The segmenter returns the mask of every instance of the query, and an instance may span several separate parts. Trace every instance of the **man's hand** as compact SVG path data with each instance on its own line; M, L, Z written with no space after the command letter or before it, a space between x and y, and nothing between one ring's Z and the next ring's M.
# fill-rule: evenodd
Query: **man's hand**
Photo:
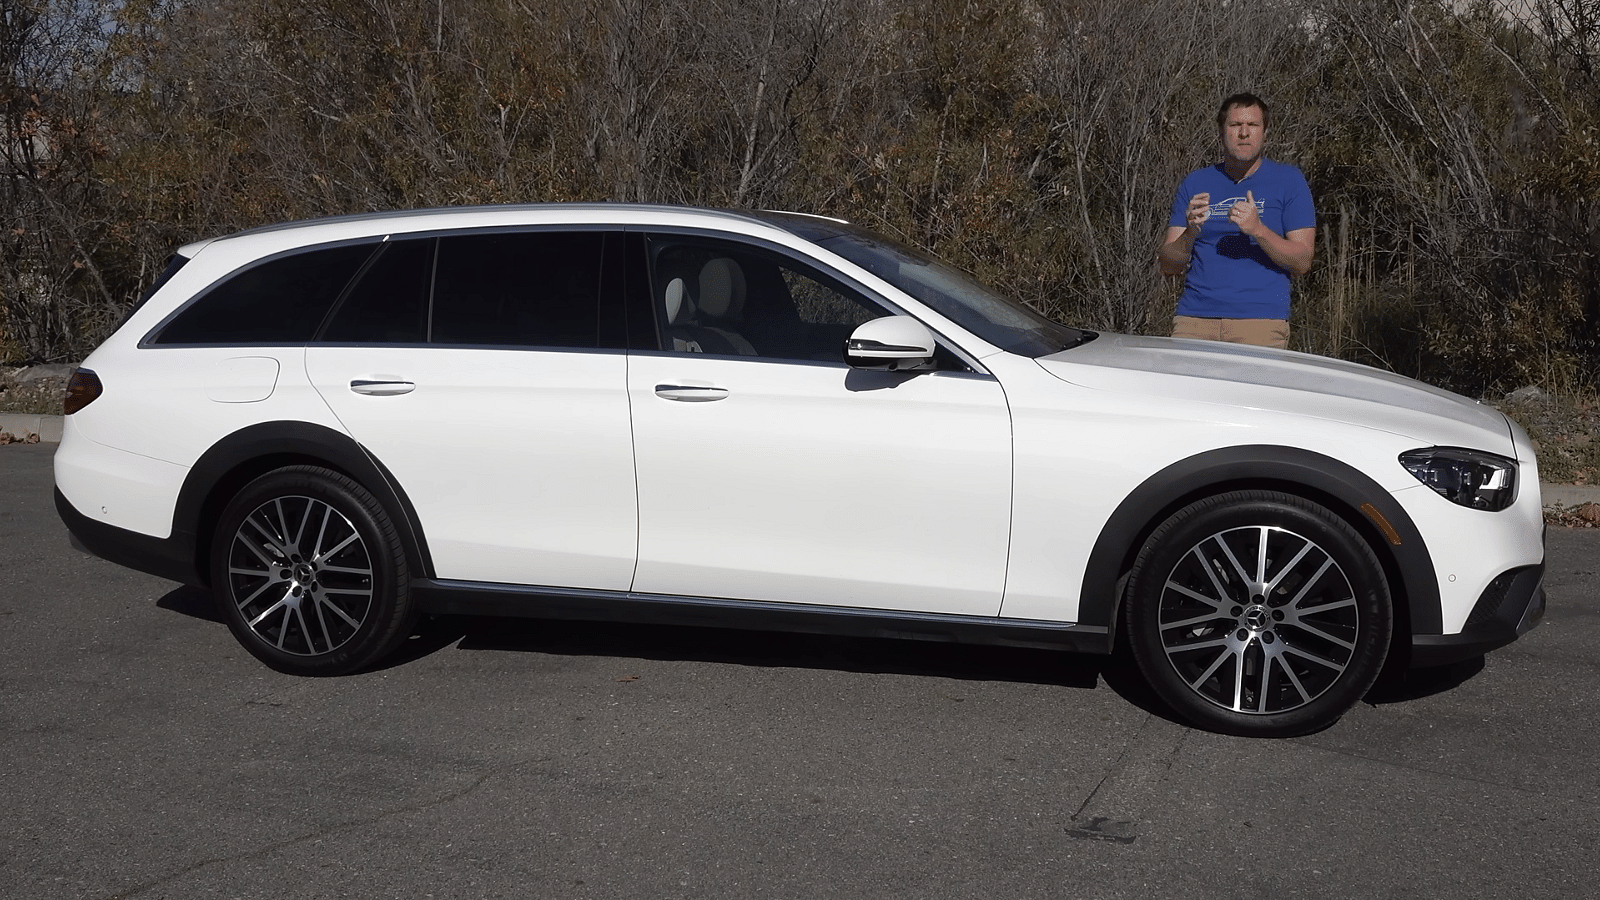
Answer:
M1229 212L1229 221L1238 227L1243 234L1253 238L1259 238L1261 229L1265 227L1259 217L1252 191L1247 191L1246 199L1235 203Z
M1229 211L1229 220L1254 241L1274 262L1292 275L1303 275L1310 271L1314 255L1315 228L1296 229L1282 237L1260 220L1252 191L1247 191L1246 199L1235 204Z
M1172 226L1168 228L1166 237L1158 252L1158 268L1162 275L1169 276L1183 275L1191 262L1193 246L1200 235L1204 224L1211 217L1211 195L1207 192L1200 192L1191 197L1187 205L1184 226Z
M1188 228L1197 233L1209 217L1210 195L1205 191L1192 196L1187 208L1186 220Z
M1193 246L1210 214L1210 193L1202 192L1191 197L1186 210L1186 226L1169 226L1164 242L1158 251L1158 269L1164 276L1182 275L1190 263Z

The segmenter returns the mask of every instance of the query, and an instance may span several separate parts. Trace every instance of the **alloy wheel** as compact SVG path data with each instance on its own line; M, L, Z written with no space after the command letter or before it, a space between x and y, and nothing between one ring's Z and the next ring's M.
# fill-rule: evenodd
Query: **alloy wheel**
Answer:
M227 573L231 599L243 624L261 643L288 655L313 657L329 654L348 643L359 631L373 609L374 569L371 553L352 521L328 503L306 496L280 496L261 504L242 519L229 542Z
M1333 555L1308 537L1286 528L1256 525L1219 531L1194 544L1175 564L1161 589L1158 616L1161 648L1175 673L1195 694L1219 708L1242 714L1277 714L1308 705L1328 691L1353 663L1362 629L1361 610L1350 580Z

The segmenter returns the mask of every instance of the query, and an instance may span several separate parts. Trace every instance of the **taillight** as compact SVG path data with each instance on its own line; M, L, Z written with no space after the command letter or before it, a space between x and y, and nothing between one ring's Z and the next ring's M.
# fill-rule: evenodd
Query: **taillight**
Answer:
M103 392L102 383L94 371L79 367L68 382L63 411L65 415L70 415L84 408L100 396Z

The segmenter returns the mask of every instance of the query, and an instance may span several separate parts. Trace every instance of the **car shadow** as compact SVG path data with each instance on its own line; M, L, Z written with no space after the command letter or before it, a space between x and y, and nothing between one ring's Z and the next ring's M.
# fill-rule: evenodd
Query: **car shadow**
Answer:
M497 617L438 616L422 618L410 637L394 653L363 671L374 672L404 666L448 649L701 662L768 668L806 668L870 674L891 674L1045 685L1094 690L1102 683L1120 697L1149 714L1184 725L1151 691L1122 640L1113 656L1103 656L1036 649L918 641L693 627ZM1482 656L1447 666L1385 672L1363 701L1374 706L1408 702L1454 690L1485 670ZM159 609L222 625L209 592L182 585L156 600Z
M1125 647L1108 656L1038 649L935 642L694 627L500 617L424 616L398 650L362 672L372 673L405 666L449 649L464 652L486 651L701 662L765 668L799 668L870 674L893 674L977 681L994 681L1094 690L1102 684L1132 705L1167 721L1186 726L1151 692ZM208 591L184 585L157 599L157 608L224 626Z
M1413 701L1454 690L1474 678L1486 668L1483 655L1442 666L1385 672L1363 700L1371 705L1383 705Z
M1097 690L1102 683L1121 698L1151 715L1188 727L1154 695L1123 646L1110 656L1039 649L926 641L696 627L500 617L442 616L423 620L409 641L375 668L401 666L450 647L464 652L489 651L700 662L766 668L798 668L869 674L890 674L977 681L991 681Z
M190 586L180 586L158 599L155 605L161 609L218 624L225 624L221 616L217 613L215 603L210 593L201 588Z
M1147 684L1123 638L1112 655L1106 656L1037 649L934 642L693 627L491 617L443 616L423 619L404 646L368 671L400 667L446 649L700 662L768 668L804 668L868 674L890 674L1056 686L1085 690L1095 690L1102 683L1126 702L1155 717L1187 728L1193 725L1172 712ZM1385 673L1362 700L1371 705L1403 703L1454 690L1485 669L1482 656L1448 666Z
M1098 657L1045 650L902 640L679 626L512 618L443 616L423 623L418 630L419 651L443 642L463 651L499 651L718 663L770 668L806 668L877 674L927 675L968 680L1000 680L1095 689L1106 661Z

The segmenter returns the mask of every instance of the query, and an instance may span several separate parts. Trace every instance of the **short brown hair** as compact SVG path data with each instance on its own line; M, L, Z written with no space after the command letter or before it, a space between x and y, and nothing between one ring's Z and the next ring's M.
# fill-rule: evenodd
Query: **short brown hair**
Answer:
M1230 109L1237 107L1259 107L1262 112L1262 123L1264 129L1270 127L1270 110L1267 103L1254 93L1242 92L1231 95L1222 101L1217 113L1217 125L1219 130L1225 127L1227 115Z

